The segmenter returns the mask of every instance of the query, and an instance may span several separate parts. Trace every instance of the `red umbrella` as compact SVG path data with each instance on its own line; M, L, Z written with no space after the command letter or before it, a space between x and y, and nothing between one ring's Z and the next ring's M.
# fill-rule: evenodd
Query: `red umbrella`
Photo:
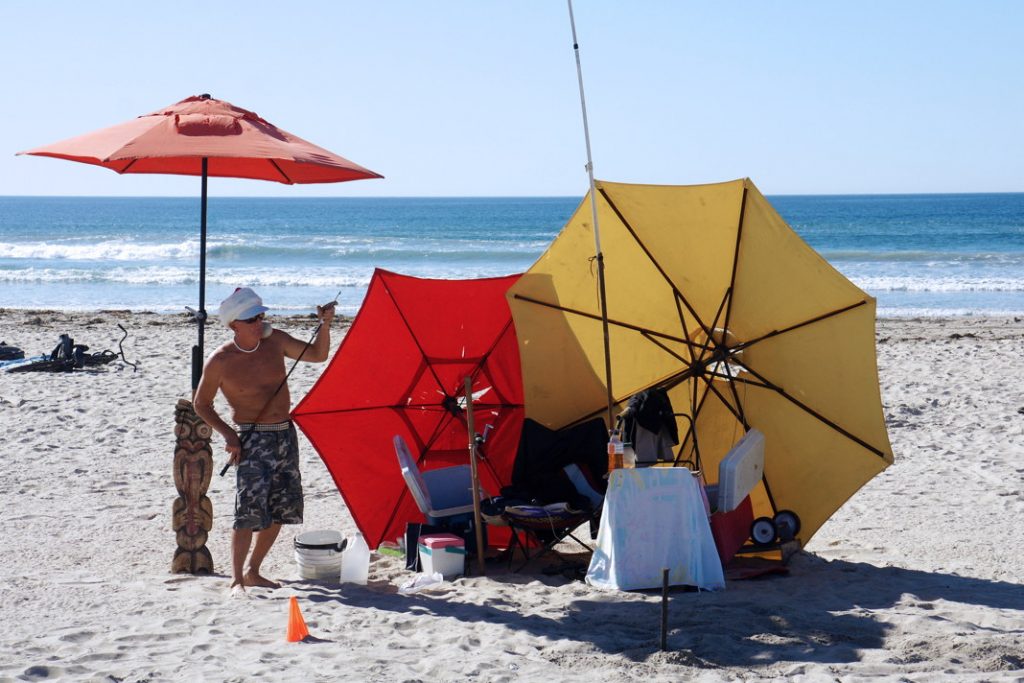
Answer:
M205 302L207 176L261 179L287 184L338 182L382 176L276 127L251 112L203 94L114 126L18 154L53 157L97 165L122 173L151 173L201 176L200 278L197 346L193 348L193 389L197 385L202 366L203 348L203 323L206 317Z
M424 520L404 483L392 441L395 434L404 438L421 471L468 463L468 434L465 417L465 376L471 376L474 417L478 431L493 425L482 452L480 475L482 487L494 496L509 483L523 421L522 388L518 346L505 293L519 275L475 280L440 280L415 278L378 269L373 274L363 306L326 371L293 411L293 417L322 457L365 539L374 547L403 533L407 522Z

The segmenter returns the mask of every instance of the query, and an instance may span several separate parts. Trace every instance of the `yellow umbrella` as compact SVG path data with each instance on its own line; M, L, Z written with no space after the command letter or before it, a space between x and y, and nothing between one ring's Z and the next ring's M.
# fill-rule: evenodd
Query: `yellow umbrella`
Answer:
M765 477L752 493L755 517L790 509L800 517L799 541L805 543L841 504L893 461L881 407L874 339L875 301L838 272L794 233L748 178L724 183L690 186L658 186L597 182L595 191L605 252L607 302L614 401L621 406L634 393L653 387L667 388L679 420L679 461L696 461L713 483L721 459L748 429L756 428L765 434ZM605 412L604 348L598 286L592 258L593 228L588 194L553 244L508 292L520 346L527 416L554 429Z

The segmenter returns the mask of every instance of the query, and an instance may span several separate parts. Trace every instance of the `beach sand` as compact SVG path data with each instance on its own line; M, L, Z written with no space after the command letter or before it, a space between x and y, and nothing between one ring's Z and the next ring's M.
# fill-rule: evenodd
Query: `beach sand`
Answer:
M790 563L790 575L729 583L725 592L672 592L669 614L669 652L659 652L659 596L652 593L608 593L556 575L496 573L448 582L442 590L402 596L396 588L410 577L397 558L374 556L368 587L298 581L291 538L306 529L356 530L321 460L301 435L307 522L284 530L264 566L265 573L286 583L279 590L251 589L245 599L227 592L233 478L215 476L209 491L215 519L209 542L218 575L203 578L168 573L175 545L171 524L174 405L189 389L189 352L195 328L182 316L118 312L64 313L0 310L0 338L33 354L51 351L62 332L96 350L117 348L119 322L131 332L124 349L139 371L118 362L70 374L0 373L3 505L0 564L0 680L233 681L287 680L450 681L732 680L770 678L801 680L1024 680L1024 320L1009 318L882 319L877 326L882 394L896 463L855 495ZM297 596L313 641L285 643L289 597ZM294 405L325 366L301 363L291 381ZM313 329L309 318L290 318L276 324L304 340ZM210 348L228 338L223 329L211 324L206 338ZM215 438L215 467L224 463L223 442Z

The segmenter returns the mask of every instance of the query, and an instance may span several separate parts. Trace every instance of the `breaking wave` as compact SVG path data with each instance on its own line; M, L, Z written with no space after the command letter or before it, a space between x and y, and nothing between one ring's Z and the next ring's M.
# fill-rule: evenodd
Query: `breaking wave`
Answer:
M1024 278L1004 277L940 277L932 278L897 276L870 276L858 278L852 278L857 285L869 293L886 292L923 292L946 293L971 292L1024 292Z
M250 243L241 240L208 242L206 255L210 261L251 259L256 261L275 259L297 262L320 261L342 258L385 260L418 255L452 261L461 259L476 260L521 260L537 257L549 243L541 241L503 241L447 239L353 238L348 239L314 240L304 243L289 243L285 240ZM44 261L121 262L199 262L199 240L160 243L130 242L119 240L105 240L88 244L69 241L0 243L0 259Z
M187 268L169 267L119 267L99 269L70 268L66 269L46 268L0 268L0 283L35 284L119 284L136 286L198 285L198 267ZM262 269L236 268L207 271L207 285L240 285L270 287L358 288L368 286L374 268L346 269L307 268L300 271L292 269ZM400 272L418 277L456 279L492 277L519 272L500 268L439 268L432 266L401 268Z

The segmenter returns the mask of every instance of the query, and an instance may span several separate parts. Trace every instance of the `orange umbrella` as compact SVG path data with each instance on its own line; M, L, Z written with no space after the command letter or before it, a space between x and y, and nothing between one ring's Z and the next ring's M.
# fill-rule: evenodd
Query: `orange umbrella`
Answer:
M254 113L204 94L193 97L124 123L49 145L18 153L52 157L97 165L122 173L145 173L202 176L199 309L195 316L198 324L198 343L193 349L192 363L193 387L197 386L202 367L203 347L203 325L206 318L205 297L207 177L211 176L259 179L289 184L324 183L384 177L276 127Z

